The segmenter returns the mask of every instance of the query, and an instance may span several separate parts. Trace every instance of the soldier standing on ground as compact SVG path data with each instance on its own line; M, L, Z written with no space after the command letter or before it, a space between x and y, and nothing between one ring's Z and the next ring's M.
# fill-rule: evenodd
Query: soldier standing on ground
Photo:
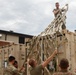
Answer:
M25 75L25 69L23 65L19 70L18 66L18 62L15 60L14 64L13 64L15 68L17 68L20 74Z
M37 65L37 63L34 59L30 59L29 62L30 67L31 65L30 70L30 75L42 75L42 72L43 68L47 66L48 64L53 58L57 53L57 50L55 50L52 55L45 60L42 64Z
M10 56L8 60L9 62L8 66L4 69L4 75L20 75L19 72L16 67L13 66L15 65L13 65L15 61L15 57L14 56Z
M69 63L67 59L63 58L63 60L62 58L59 64L60 70L60 71L56 73L52 74L55 75L74 75L70 72L68 72Z

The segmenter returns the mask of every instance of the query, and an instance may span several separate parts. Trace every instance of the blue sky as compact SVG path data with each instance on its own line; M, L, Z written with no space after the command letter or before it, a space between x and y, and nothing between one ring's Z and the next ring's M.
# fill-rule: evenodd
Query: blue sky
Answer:
M76 0L0 0L0 29L3 30L8 30L6 31L13 30L15 32L27 34L33 35L37 35L43 31L51 22L54 18L53 12L52 12L55 7L55 3L58 2L60 3L60 7L62 7L66 4L69 4L69 9L66 15L67 15L67 21L66 19L67 24L66 22L67 29L71 30L69 31L74 31L76 28L76 20L75 22L76 18Z

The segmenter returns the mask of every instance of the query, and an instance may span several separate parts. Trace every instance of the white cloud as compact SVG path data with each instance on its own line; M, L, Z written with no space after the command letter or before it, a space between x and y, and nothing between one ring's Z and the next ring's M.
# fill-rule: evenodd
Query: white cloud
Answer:
M69 4L69 9L67 13L67 28L70 30L75 30L76 28L76 24L75 26L76 22L75 20L76 18L75 16L76 12L76 0L62 0L64 1L58 0L0 0L0 29L11 30L22 33L29 34L37 35L45 29L48 25L54 18L54 16L52 12L52 11L55 7L55 2L58 2L56 1L60 2L60 6L62 7L63 6L67 3Z

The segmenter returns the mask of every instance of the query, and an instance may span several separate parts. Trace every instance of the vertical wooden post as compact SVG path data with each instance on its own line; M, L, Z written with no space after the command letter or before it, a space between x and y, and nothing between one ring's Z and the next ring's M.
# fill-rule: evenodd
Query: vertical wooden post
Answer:
M41 41L41 64L44 60L44 41L42 36ZM44 69L43 71L43 75L44 75Z
M28 52L28 46L29 42L26 42L25 45L26 49L25 47L25 58L26 58L24 63L28 62L27 61L28 56L27 58ZM26 74L24 75L28 75L28 64L25 64L25 72Z
M55 38L56 42L55 49L58 49L58 41L57 37L58 38L56 33L55 37L56 35L56 40ZM56 59L57 65L56 70L58 71L59 70L58 65L59 62L58 58L58 54Z

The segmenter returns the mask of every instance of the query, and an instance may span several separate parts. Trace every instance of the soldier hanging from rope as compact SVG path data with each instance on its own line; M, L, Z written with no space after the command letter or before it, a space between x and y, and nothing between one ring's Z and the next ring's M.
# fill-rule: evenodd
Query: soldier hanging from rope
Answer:
M55 18L58 17L59 18L61 16L57 16L58 14L62 15L62 11L63 12L66 10L62 8L61 10L59 7L59 3L57 2L55 3L56 9L53 10L53 11ZM66 27L63 21L62 29L66 29ZM55 25L55 29L58 25L57 22L59 21L56 21ZM66 5L67 7L67 4ZM65 15L65 17L66 17L66 16Z

